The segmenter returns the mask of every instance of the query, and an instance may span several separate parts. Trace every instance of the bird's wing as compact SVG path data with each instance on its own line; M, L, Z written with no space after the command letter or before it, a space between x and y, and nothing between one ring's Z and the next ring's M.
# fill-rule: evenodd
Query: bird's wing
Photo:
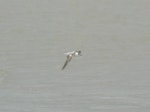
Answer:
M72 56L67 56L67 59L63 67L62 66L62 71L64 69L71 60L72 58Z

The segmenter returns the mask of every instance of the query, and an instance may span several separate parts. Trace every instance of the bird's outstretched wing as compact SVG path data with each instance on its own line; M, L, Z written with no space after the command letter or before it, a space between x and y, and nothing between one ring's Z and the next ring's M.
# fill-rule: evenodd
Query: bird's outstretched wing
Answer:
M71 60L72 58L72 56L67 56L67 59L63 67L62 66L62 71L64 69Z

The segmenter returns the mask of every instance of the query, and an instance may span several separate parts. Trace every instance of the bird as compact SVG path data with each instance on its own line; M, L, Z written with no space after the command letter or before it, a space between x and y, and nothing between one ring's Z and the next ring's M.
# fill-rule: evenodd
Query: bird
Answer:
M63 66L62 69L63 70L71 60L73 58L71 57L82 56L81 53L81 51L79 50L76 51L74 51L65 53L66 57L67 57L66 61Z

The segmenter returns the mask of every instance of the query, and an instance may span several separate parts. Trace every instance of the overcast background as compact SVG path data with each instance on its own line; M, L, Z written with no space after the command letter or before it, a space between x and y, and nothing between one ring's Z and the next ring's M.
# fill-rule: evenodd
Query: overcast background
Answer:
M0 0L0 112L150 112L150 0ZM81 50L83 56L74 58L63 71L61 69L66 59L64 53L73 50Z

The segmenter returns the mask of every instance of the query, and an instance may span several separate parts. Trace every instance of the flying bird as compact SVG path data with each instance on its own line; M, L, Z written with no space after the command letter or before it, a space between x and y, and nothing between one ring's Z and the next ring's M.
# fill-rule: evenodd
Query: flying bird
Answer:
M67 58L67 59L62 68L62 70L66 67L69 62L71 61L72 57L77 56L81 56L81 51L80 50L78 51L74 51L65 53L65 54Z

